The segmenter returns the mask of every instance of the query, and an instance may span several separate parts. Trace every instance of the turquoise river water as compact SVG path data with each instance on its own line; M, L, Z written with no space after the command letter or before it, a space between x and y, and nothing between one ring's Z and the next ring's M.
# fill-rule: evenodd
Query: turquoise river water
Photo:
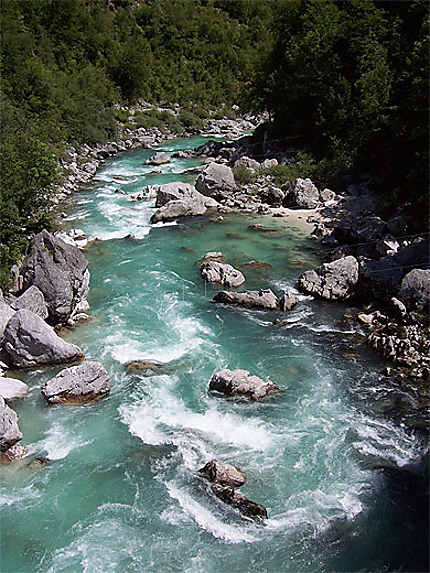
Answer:
M394 478L375 466L396 469L416 464L422 454L420 443L402 425L375 412L369 400L382 365L368 350L352 348L351 328L342 319L344 306L323 304L303 295L282 326L272 324L280 313L250 311L210 303L215 290L202 282L195 262L209 250L222 250L228 261L245 272L248 288L271 288L277 292L293 286L301 271L319 263L321 256L317 243L307 238L301 225L276 218L228 215L218 224L203 216L169 225L149 225L154 202L130 202L128 197L113 192L120 187L129 194L148 184L194 179L180 172L199 161L175 159L156 175L143 163L153 151L139 150L113 158L97 173L91 189L77 194L65 223L100 239L87 250L91 273L90 305L93 319L65 335L83 348L87 358L102 361L111 376L111 396L93 405L47 407L40 394L40 385L58 370L44 369L24 375L31 388L29 397L15 405L29 453L49 457L49 464L38 469L23 462L0 468L1 540L1 571L15 573L142 572L233 573L256 572L287 573L342 571L421 571L425 542L413 502ZM261 524L242 517L214 497L196 470L215 457L243 467L249 479L241 491L268 508L269 519ZM276 382L283 390L260 403L223 399L207 393L211 373L224 367L243 368ZM125 371L126 362L140 358L172 363L168 373L147 377ZM196 146L202 138L172 141L161 148L171 152ZM265 234L247 228L253 222L277 228ZM269 264L261 269L245 265L252 259Z

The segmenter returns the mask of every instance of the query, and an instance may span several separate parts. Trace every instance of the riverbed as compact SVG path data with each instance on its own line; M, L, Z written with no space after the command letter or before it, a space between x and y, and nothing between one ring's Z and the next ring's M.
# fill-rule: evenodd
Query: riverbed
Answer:
M144 165L152 150L138 150L113 158L98 171L90 189L78 193L64 223L82 229L95 240L86 252L91 272L90 302L92 319L66 334L68 340L81 346L87 358L101 361L111 376L111 396L93 405L46 407L39 387L59 369L38 370L24 376L32 388L29 397L15 405L29 453L49 457L48 465L35 469L23 463L1 468L2 540L2 571L15 573L46 572L260 572L287 573L341 571L420 571L425 545L412 501L383 468L394 472L419 461L423 446L407 428L375 411L367 397L377 385L382 363L370 350L356 344L351 327L343 317L346 306L318 302L297 293L300 303L289 313L251 311L211 303L216 290L201 280L196 262L208 251L221 251L228 261L245 274L247 289L270 288L279 295L284 288L294 289L299 273L320 263L322 253L317 243L309 238L307 227L293 218L226 214L220 222L204 216L162 225L149 225L155 202L132 202L129 196L147 185L180 180L193 183L195 176L182 172L200 163L195 159L175 159L153 174L154 166ZM242 490L247 497L266 506L270 518L262 524L246 519L214 497L196 470L215 457L239 466L248 474ZM221 398L208 393L208 383L213 372L225 367L245 369L277 383L282 390L259 403ZM140 358L170 365L161 375L149 376L126 372L126 363ZM194 148L203 138L171 141L159 148L171 155L176 150ZM249 227L256 223L271 228L267 233Z

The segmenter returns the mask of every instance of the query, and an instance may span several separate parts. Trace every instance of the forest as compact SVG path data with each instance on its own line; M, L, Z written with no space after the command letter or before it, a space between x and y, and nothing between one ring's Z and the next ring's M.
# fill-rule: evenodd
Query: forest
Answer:
M366 176L388 207L406 202L423 226L428 216L428 144L429 14L427 1L313 0L41 0L2 0L0 17L1 49L0 283L6 285L11 265L21 257L31 236L42 228L52 228L52 200L56 184L62 178L59 163L65 144L99 143L115 137L119 117L118 104L129 105L139 100L165 104L179 103L190 119L204 117L207 111L239 104L241 111L269 111L272 136L294 136L311 164L317 182L339 186L346 176Z

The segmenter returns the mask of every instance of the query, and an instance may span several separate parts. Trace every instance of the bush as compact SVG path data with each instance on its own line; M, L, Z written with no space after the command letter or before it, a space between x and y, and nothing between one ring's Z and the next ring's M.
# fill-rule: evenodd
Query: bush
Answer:
M262 174L270 175L273 181L277 186L281 186L286 183L294 180L298 178L312 178L316 172L317 168L317 165L312 157L306 153L300 151L289 165L277 165L273 167L266 168L262 168Z
M255 182L257 175L250 170L245 167L242 166L234 168L233 169L234 178L237 185L246 185Z

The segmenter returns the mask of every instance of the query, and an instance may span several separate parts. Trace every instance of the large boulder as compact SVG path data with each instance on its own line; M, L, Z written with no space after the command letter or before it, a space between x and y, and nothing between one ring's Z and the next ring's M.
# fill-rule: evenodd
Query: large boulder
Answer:
M0 300L0 340L2 336L7 325L9 321L15 313L16 311L10 307L7 303L2 300Z
M6 405L4 398L0 395L0 451L4 452L14 445L23 438L18 425L18 416L13 410Z
M421 311L427 311L430 306L430 269L414 269L407 273L401 282L400 293L400 297L406 304L409 309L415 309Z
M252 501L247 498L241 493L235 490L233 487L225 486L218 484L214 484L211 488L213 492L219 499L235 508L242 514L248 517L256 519L267 519L268 516L266 508L262 505Z
M230 486L235 488L243 485L246 480L246 474L240 468L216 459L209 462L202 468L198 472L211 482L226 486Z
M89 287L89 278L88 263L84 256L77 247L68 244L43 229L31 242L28 254L25 258L21 272L23 277L23 285L25 289L33 285L37 287L43 293L49 312L48 320L52 323L65 323L71 318L80 302L86 299Z
M207 209L203 201L188 199L170 201L162 207L157 210L152 216L150 221L152 224L169 221L184 217L202 215L206 213Z
M16 312L9 321L4 333L3 347L12 366L23 368L29 368L46 364L58 364L76 361L83 359L83 354L80 348L61 339L50 326L37 315L24 309Z
M41 390L42 394L49 404L68 403L84 403L98 400L109 394L110 388L109 377L105 369L100 363L93 361L86 361L79 365L64 369L55 377L46 383Z
M334 261L330 263L325 263L318 268L314 270L305 271L299 278L298 285L301 291L329 300L345 300L352 297L356 292L356 288L359 276L359 265L357 260L352 256L348 256Z
M212 162L207 165L197 179L195 185L197 190L202 194L220 201L230 197L231 193L236 190L236 185L231 168L225 165Z
M284 192L280 189L272 186L262 188L259 192L259 196L261 201L271 206L277 207L281 206L284 200L285 196Z
M168 155L164 152L156 152L151 158L146 161L147 166L148 165L160 165L165 164L170 162L170 159Z
M208 261L201 264L200 271L202 277L209 282L213 283L217 283L229 288L234 287L238 287L245 282L245 278L243 274L232 266L228 264L215 261Z
M45 299L43 294L37 286L32 285L20 296L12 303L12 307L16 310L25 309L29 310L43 319L46 319L48 316L48 310Z
M212 375L209 385L209 390L219 392L229 396L244 396L256 401L263 399L269 392L279 391L279 387L271 381L264 381L255 375L251 375L248 371L241 369L232 370L224 369Z
M265 290L240 292L221 291L214 296L213 301L215 302L241 306L247 308L262 310L275 310L280 308L280 302L277 296L269 289L263 289Z
M2 376L0 379L0 395L6 400L11 400L25 397L28 392L28 386L24 383L19 380Z
M171 183L156 186L152 186L152 189L156 191L156 207L161 207L172 201L186 199L203 202L206 207L216 207L218 203L210 197L205 196L198 192L194 186L190 184L181 182L173 182Z
M283 190L285 193L285 197L283 202L284 206L302 209L312 209L318 206L320 199L318 189L309 178L305 179L298 178L294 182L290 182L283 186Z

